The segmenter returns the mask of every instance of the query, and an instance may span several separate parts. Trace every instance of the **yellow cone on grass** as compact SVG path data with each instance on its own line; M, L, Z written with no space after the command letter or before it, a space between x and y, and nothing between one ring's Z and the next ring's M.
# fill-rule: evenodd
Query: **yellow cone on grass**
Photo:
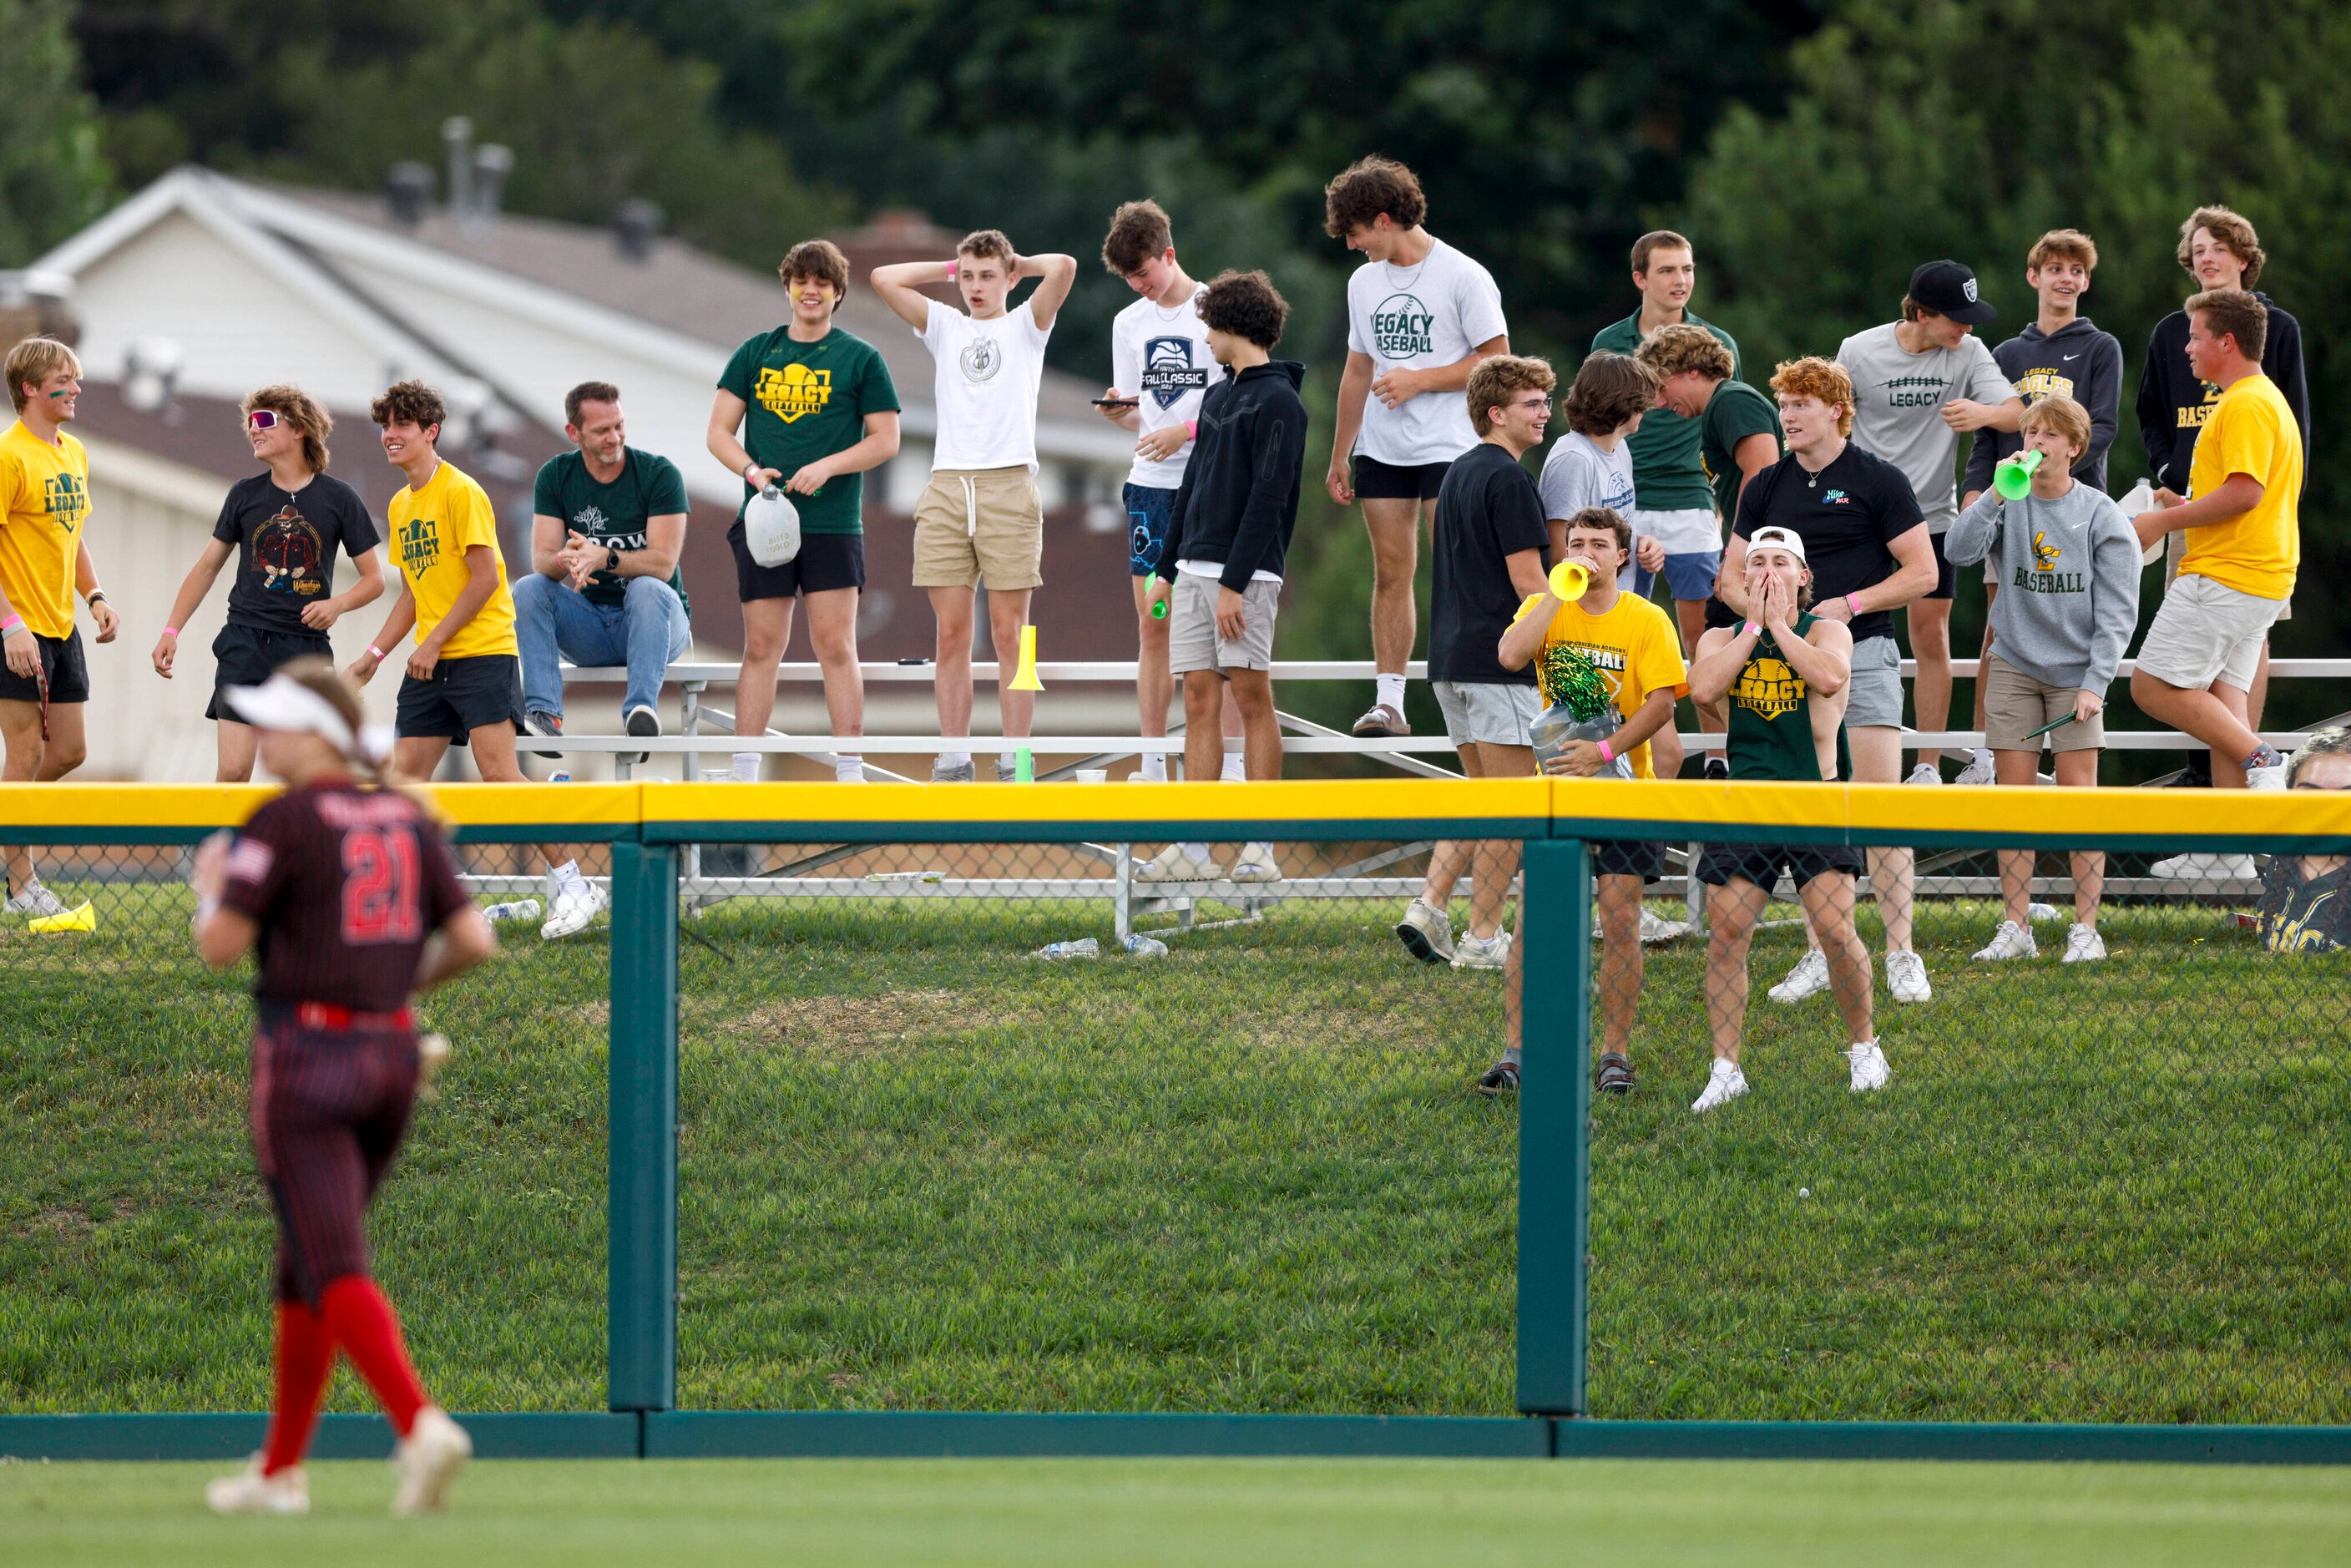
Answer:
M92 904L86 901L75 908L57 915L30 919L26 928L35 934L86 933L94 931L97 924Z

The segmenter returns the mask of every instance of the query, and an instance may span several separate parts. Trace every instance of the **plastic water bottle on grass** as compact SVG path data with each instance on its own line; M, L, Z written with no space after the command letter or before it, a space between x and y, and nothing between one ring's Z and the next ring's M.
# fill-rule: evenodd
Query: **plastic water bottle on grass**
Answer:
M1135 932L1128 935L1123 940L1123 946L1127 953L1134 956L1144 957L1165 956L1170 950L1164 942L1143 933Z
M542 913L541 902L532 897L517 901L495 904L483 910L484 917L493 923L539 919Z
M1099 943L1095 938L1088 937L1073 941L1055 942L1035 951L1032 956L1050 959L1086 958L1091 959L1099 957Z

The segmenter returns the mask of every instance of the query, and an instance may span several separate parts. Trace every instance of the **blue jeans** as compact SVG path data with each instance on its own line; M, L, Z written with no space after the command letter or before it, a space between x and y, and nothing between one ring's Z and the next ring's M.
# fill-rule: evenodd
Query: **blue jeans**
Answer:
M622 607L593 604L569 585L533 571L511 584L527 712L563 715L559 655L584 667L626 664L628 673L622 710L656 706L667 664L686 652L691 643L690 622L680 598L665 580L646 577L629 579Z

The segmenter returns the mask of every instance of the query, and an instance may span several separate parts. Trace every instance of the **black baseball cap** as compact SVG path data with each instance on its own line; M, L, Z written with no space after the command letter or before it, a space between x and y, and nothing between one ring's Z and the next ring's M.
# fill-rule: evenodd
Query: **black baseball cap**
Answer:
M1923 264L1912 273L1907 293L1917 306L1970 326L1992 320L1998 315L1995 308L1980 298L1977 277L1970 267L1954 260L1938 259Z

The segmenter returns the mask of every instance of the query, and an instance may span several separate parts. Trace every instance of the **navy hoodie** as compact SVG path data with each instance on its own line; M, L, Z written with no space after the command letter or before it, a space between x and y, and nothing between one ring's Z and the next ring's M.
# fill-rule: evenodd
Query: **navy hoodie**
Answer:
M2091 445L2072 469L2073 478L2105 493L2108 451L2117 433L2124 366L2121 344L2085 318L2078 318L2054 334L2044 334L2035 322L1993 350L1994 361L2029 406L2052 393L2069 396L2085 407L2092 422ZM2022 436L2018 434L1987 431L1977 434L1966 468L1962 494L1991 489L1995 464L2022 449Z
M1271 361L1222 379L1206 393L1197 416L1197 442L1176 499L1156 575L1174 583L1179 559L1221 563L1220 584L1245 592L1258 570L1280 576L1299 509L1307 414L1299 392L1305 368L1296 361Z
M2163 319L2151 334L2137 397L2137 413L2155 484L2187 494L2196 436L2220 398L2220 390L2198 378L2190 369L2185 352L2189 323L2184 308ZM2267 308L2268 324L2261 368L2283 395L2300 427L2305 455L2311 451L2311 420L2299 323L2262 292L2255 295Z

